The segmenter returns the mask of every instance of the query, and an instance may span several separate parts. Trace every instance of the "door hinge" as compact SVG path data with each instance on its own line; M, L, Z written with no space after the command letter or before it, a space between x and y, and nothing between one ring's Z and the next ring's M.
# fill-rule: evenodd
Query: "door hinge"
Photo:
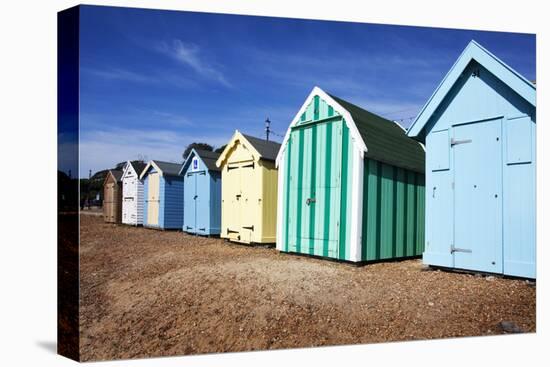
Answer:
M451 141L450 146L452 147L456 145L470 143L472 142L472 139L456 140L453 138L451 138Z
M453 245L451 245L450 248L451 255L452 254L456 252L471 253L472 253L472 251L471 249L467 249L457 248Z
M243 229L245 229L249 230L254 231L254 225L250 226L242 226Z
M227 232L227 234L234 233L239 233L239 231L230 230L228 227Z

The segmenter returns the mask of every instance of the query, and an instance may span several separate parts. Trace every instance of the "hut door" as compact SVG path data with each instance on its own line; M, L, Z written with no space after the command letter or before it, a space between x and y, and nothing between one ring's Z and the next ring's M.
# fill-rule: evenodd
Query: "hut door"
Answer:
M104 200L104 212L106 216L106 220L110 222L115 222L116 210L115 184L115 183L111 182L106 185L106 189L104 195L105 195Z
M206 233L209 220L209 210L208 206L209 204L208 177L205 170L194 173L195 179L195 185L196 189L195 200L195 220L197 232L202 233Z
M501 119L494 119L454 127L451 144L454 166L454 239L450 249L456 268L501 273L503 252L502 237L502 172Z
M189 172L185 178L184 203L184 230L188 231L195 232L196 228L196 205L197 195L196 174Z
M288 219L287 217L289 250L292 251L338 258L338 221L340 210L340 172L342 156L342 120L293 129L291 136L291 161L287 168L290 176Z
M223 221L225 224L225 230L229 238L235 240L240 239L241 213L241 200L242 195L241 190L241 170L238 164L234 163L228 163L227 172L222 181L224 186L227 187L228 197L224 198Z
M135 195L133 190L135 186L135 180L133 180L130 183L128 178L123 181L123 189L122 193L123 197L122 218L123 223L135 223L136 217L137 206L134 200L134 195Z
M258 199L261 194L261 188L257 187L252 187L251 181L255 175L254 173L257 163L253 161L246 162L242 162L238 170L239 171L240 181L240 232L241 240L245 242L251 242L252 240L254 231L258 229L256 224L259 222L257 215L257 207Z
M150 225L159 225L159 209L160 201L159 192L160 180L158 172L154 172L149 174L148 183L148 188L147 217L148 215L147 222Z

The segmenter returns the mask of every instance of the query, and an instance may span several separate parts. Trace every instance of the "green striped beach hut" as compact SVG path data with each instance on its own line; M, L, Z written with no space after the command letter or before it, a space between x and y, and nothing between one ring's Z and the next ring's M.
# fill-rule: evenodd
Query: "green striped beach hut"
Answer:
M315 87L310 94L288 128L276 160L279 171L278 181L277 246L278 251L305 254L353 262L362 262L401 258L421 255L424 249L425 150L421 144L408 137L405 130L395 122L387 120Z

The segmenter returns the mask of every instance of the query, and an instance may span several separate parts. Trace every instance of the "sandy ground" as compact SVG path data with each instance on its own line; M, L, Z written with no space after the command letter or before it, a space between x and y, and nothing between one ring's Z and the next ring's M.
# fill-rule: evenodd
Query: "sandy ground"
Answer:
M425 269L419 259L359 266L281 253L272 248L257 248L229 243L219 239L196 237L178 232L167 232L102 223L102 217L83 215L81 219L80 298L81 357L84 361L125 358L334 345L496 334L505 333L499 324L503 321L511 322L525 332L535 332L535 285L522 280L487 277Z

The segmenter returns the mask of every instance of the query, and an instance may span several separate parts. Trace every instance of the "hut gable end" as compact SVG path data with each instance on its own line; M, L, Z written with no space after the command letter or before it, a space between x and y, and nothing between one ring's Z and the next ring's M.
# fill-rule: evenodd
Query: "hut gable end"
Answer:
M237 130L215 163L217 167L221 167L228 162L229 156L233 162L240 162L252 160L256 162L261 160L274 161L281 145L275 142L267 141L247 135L241 133Z
M433 122L449 105L459 92L465 88L471 90L477 81L483 81L477 84L479 88L485 87L507 95L511 92L522 100L517 104L536 106L536 86L498 58L480 45L476 41L472 40L462 53L423 107L408 131L409 136L424 142L428 130L433 128ZM474 107L488 101L477 100L479 101L471 101L470 105ZM474 93L467 93L471 95L482 95L486 92L480 89Z

